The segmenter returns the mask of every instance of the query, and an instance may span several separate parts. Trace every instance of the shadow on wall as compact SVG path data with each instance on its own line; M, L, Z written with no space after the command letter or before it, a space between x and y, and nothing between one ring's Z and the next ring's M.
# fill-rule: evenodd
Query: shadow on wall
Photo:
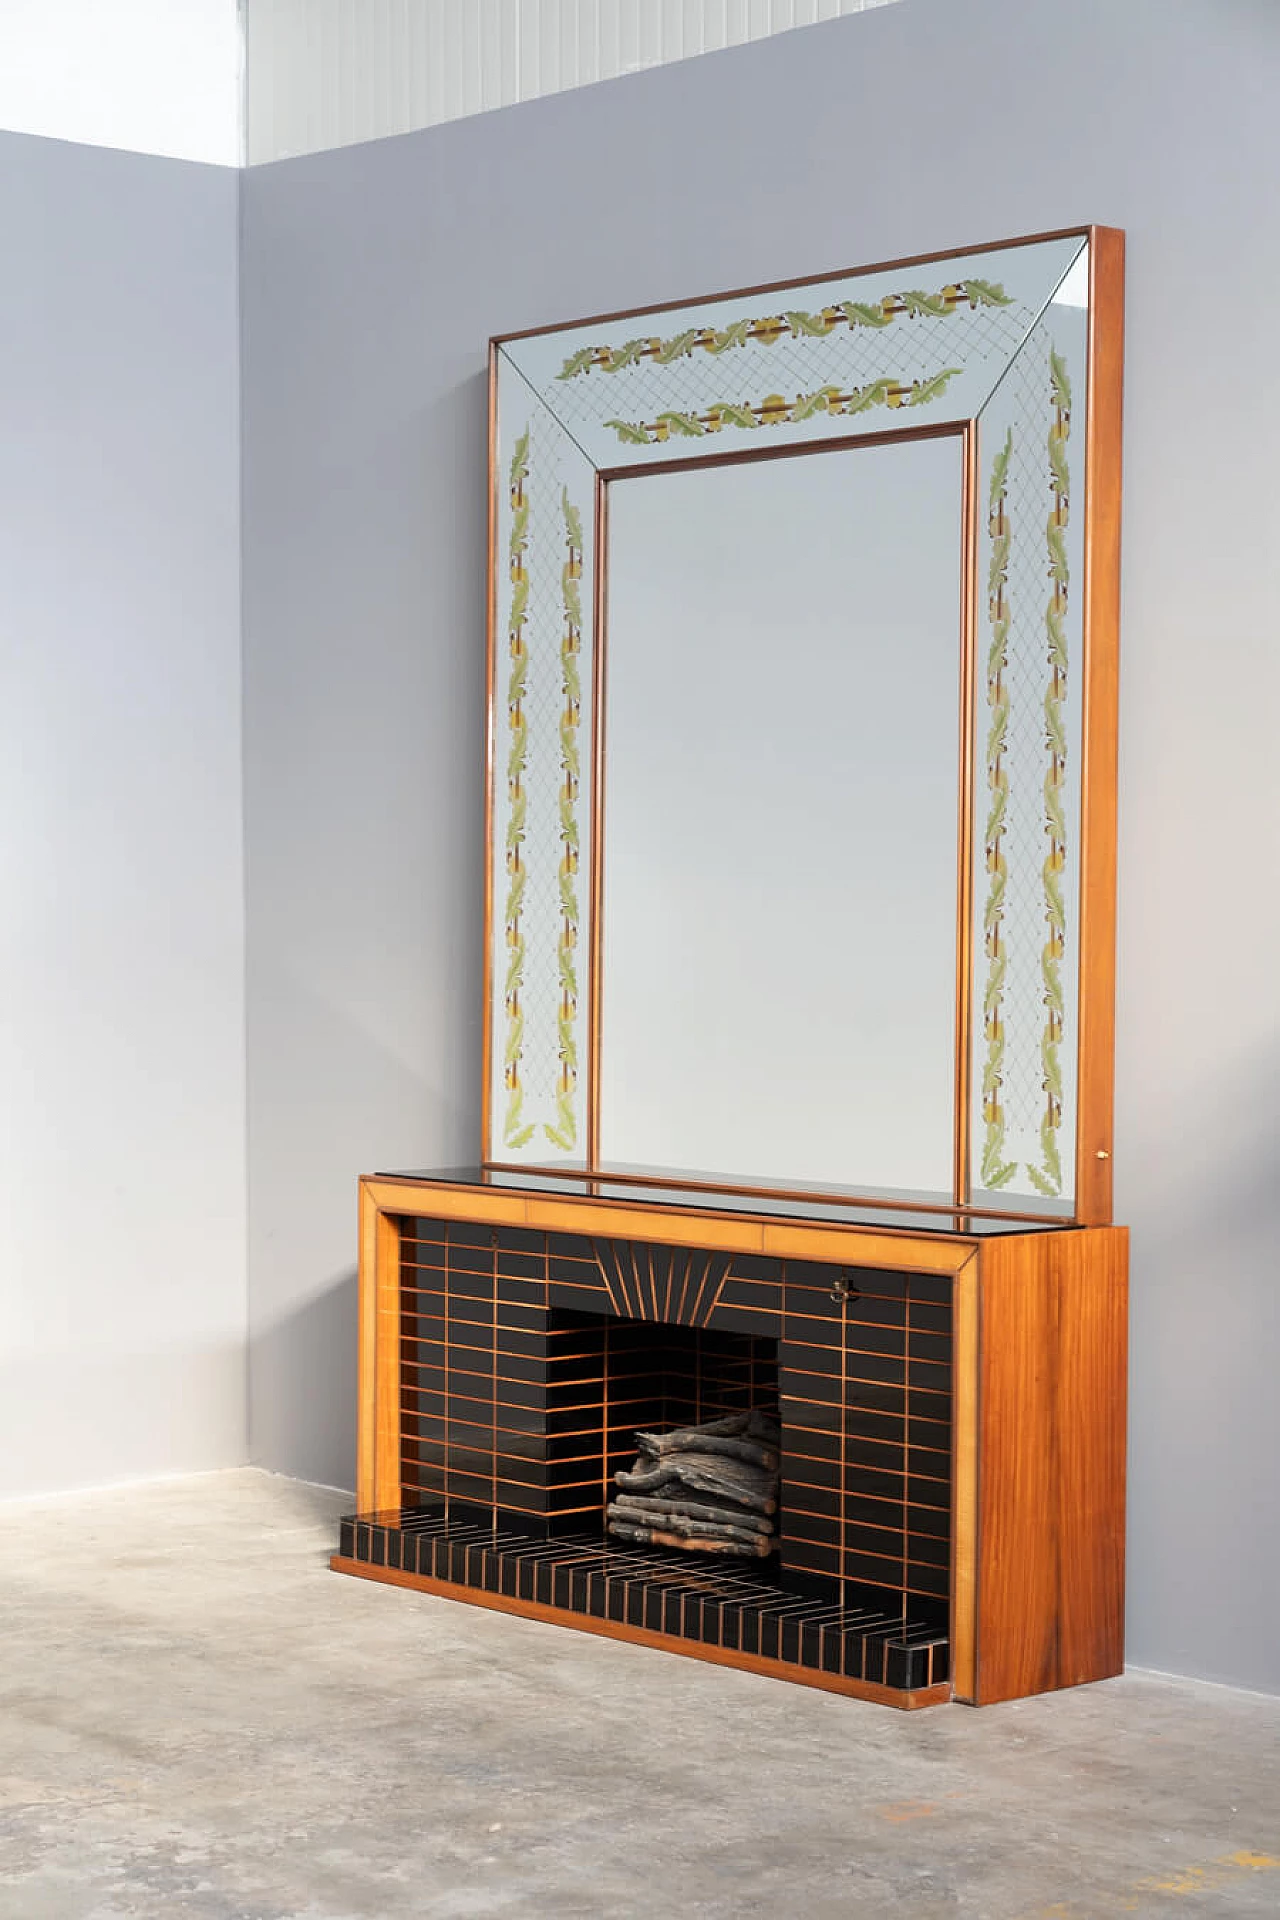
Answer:
M1280 1575L1269 1508L1259 1509L1259 1466L1280 1453L1280 1406L1273 1387L1280 1364L1280 1093L1280 1058L1270 1048L1210 1064L1183 1086L1158 1088L1142 1132L1123 1110L1128 1085L1122 1077L1120 1127L1127 1167L1115 1215L1131 1227L1131 1363L1129 1485L1129 1659L1135 1664L1280 1692L1280 1656L1272 1629L1280 1603ZM1267 1649L1266 1662L1242 1676L1231 1649L1252 1642ZM1185 1544L1189 1528L1206 1549L1189 1559Z
M455 1165L474 1158L478 1133L479 935L448 928L458 958L437 962L405 907L394 922L365 906L359 874L337 927L303 928L313 951L258 956L252 977L249 1406L250 1459L270 1471L329 1486L355 1487L357 1178L380 1168ZM354 984L347 1004L308 976L319 956L335 971L345 965Z
M288 1314L257 1331L250 1364L273 1383L280 1431L289 1433L294 1459L306 1462L305 1476L320 1484L352 1491L355 1487L357 1388L357 1274L352 1268Z

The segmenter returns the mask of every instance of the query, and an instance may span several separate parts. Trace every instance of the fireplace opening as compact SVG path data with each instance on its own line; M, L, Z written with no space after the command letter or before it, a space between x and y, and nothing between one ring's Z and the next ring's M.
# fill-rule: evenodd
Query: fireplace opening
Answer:
M663 1436L751 1415L774 1433L773 1458L773 1510L766 1515L773 1542L778 1532L776 1438L780 1415L777 1341L769 1338L673 1324L626 1320L575 1312L552 1312L548 1331L547 1404L548 1431L556 1435L558 1458L549 1463L548 1480L566 1498L551 1522L551 1530L579 1529L589 1520L618 1535L617 1515L609 1513L628 1488L619 1486L619 1473L631 1482L642 1448L637 1436ZM673 1494L676 1507L707 1515L716 1504L714 1471L697 1499L683 1501ZM736 1558L760 1557L745 1544ZM691 1539L708 1539L711 1533L694 1530ZM644 1532L639 1516L631 1524Z

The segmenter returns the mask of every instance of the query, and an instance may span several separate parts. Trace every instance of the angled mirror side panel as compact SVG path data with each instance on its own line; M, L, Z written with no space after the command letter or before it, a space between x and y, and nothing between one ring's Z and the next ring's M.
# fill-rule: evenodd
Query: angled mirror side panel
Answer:
M1026 340L979 418L978 670L976 675L971 1158L971 1198L984 1205L1039 1209L1068 1217L1074 1213L1080 938L1084 499L1088 302L1087 247Z
M591 761L594 576L593 531L594 469L499 352L496 377L493 683L490 689L491 781L488 1159L582 1163L586 1147L587 955L590 949Z

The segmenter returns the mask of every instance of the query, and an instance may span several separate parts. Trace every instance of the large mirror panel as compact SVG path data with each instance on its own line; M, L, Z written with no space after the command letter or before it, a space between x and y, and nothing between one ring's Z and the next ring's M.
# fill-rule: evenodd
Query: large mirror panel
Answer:
M894 1204L1097 1222L1110 1218L1122 235L1088 228L546 328L493 342L491 399L490 756L484 1147L487 1165L773 1189L850 1190Z
M963 436L953 433L616 479L608 485L599 1149L603 1164L702 1172L764 1186L816 1184L947 1200L953 1182L963 471Z

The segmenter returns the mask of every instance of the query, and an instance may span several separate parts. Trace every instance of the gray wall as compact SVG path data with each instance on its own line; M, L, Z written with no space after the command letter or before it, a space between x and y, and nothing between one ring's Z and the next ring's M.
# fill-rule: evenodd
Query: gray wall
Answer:
M350 1485L354 1402L354 1176L364 1168L450 1162L473 1154L478 1136L485 338L491 331L1090 220L1125 226L1130 238L1116 1208L1133 1229L1130 1656L1135 1662L1280 1690L1276 1465L1280 1450L1280 1228L1275 731L1274 449L1280 440L1274 321L1280 302L1273 194L1280 154L1272 86L1280 29L1262 0L965 0L906 0L893 8L405 138L252 171L245 182L246 631L253 1452L270 1466Z
M243 937L239 636L237 178L234 172L0 133L0 903L0 1496L236 1463L245 1457Z

